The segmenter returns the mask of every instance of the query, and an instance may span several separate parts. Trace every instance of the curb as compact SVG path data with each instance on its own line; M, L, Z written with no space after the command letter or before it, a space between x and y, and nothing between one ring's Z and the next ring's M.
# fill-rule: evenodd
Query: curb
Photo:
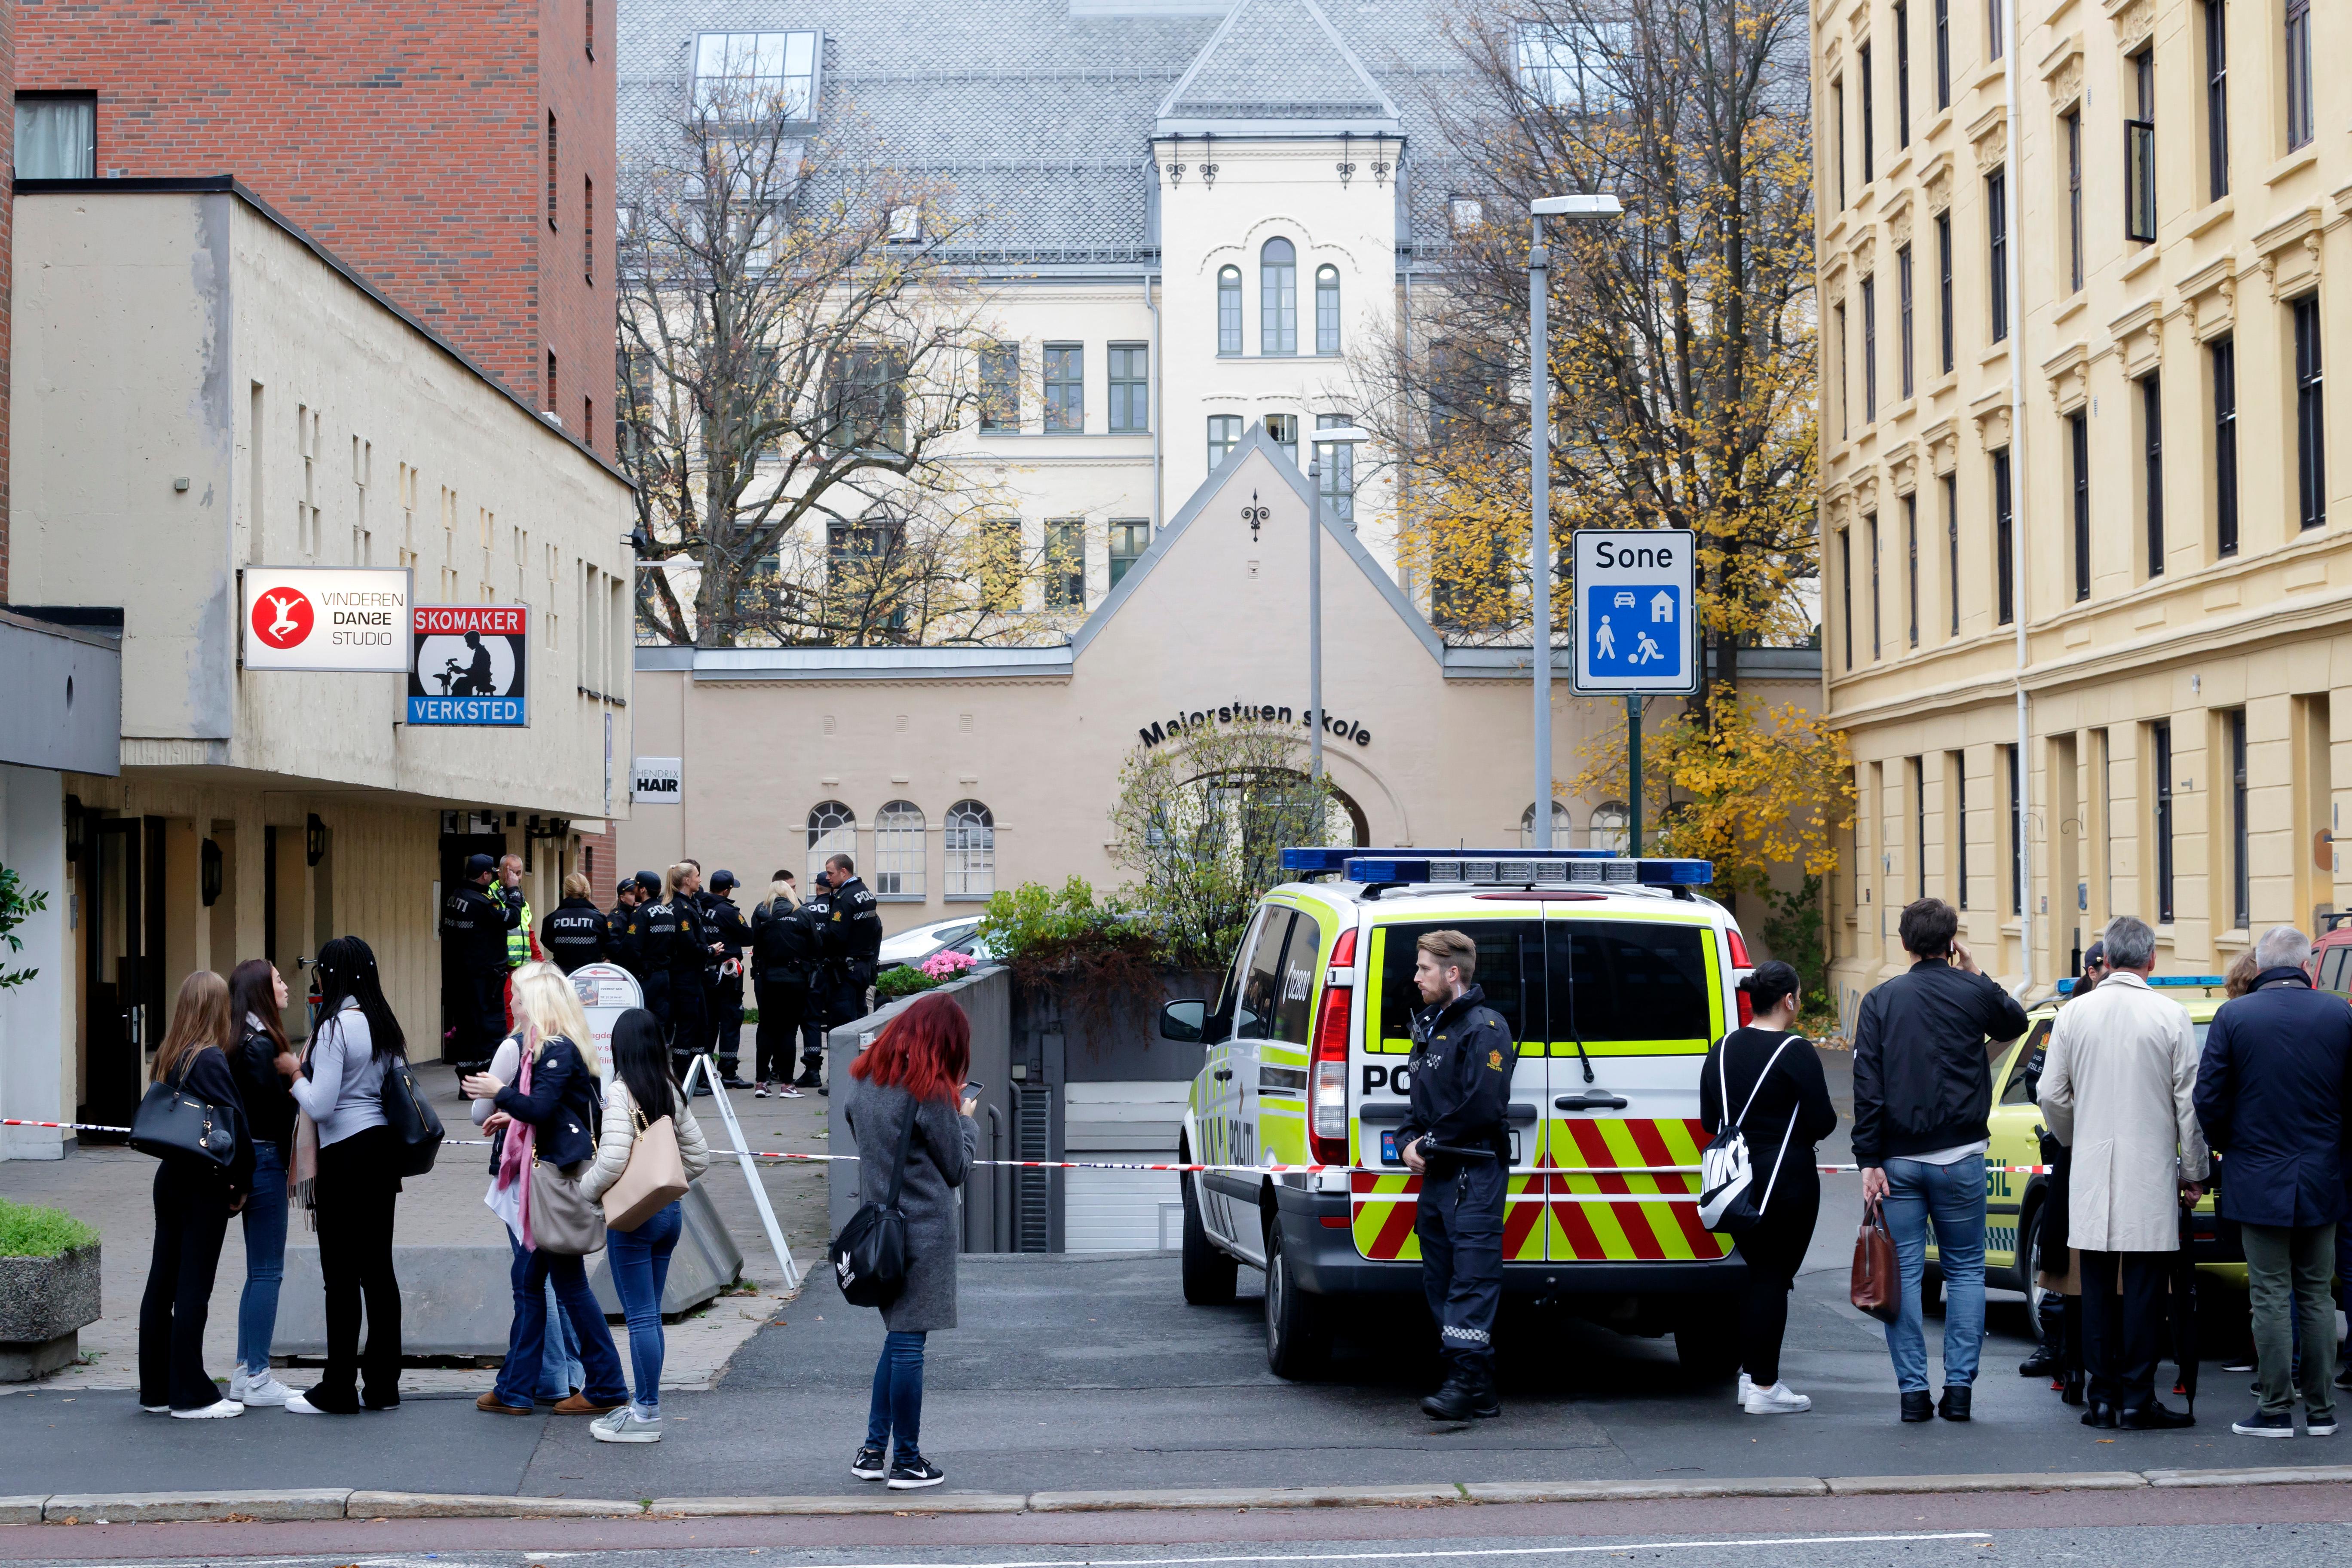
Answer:
M211 1521L241 1522L458 1519L770 1517L1446 1506L1653 1500L2232 1487L2299 1484L2352 1484L2352 1465L1911 1476L1732 1478L1712 1479L1511 1481L1358 1487L1190 1489L1012 1494L952 1493L719 1497L644 1500L320 1489L0 1496L0 1525Z

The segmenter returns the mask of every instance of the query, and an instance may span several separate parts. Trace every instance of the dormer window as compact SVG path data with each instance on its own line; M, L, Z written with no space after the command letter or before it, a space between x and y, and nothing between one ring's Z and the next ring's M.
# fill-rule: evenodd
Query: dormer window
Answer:
M696 39L692 102L697 112L728 122L739 123L761 121L805 121L814 119L819 35L813 31L743 33L704 33Z

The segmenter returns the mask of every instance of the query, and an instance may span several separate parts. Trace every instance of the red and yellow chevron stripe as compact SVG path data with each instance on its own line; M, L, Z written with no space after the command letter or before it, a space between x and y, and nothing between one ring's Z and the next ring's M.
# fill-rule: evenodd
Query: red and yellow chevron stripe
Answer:
M1533 1171L1509 1177L1503 1250L1505 1261L1713 1260L1729 1253L1729 1240L1703 1228L1693 1203L1577 1202L1570 1194L1693 1194L1695 1174L1612 1173L1648 1167L1696 1164L1707 1134L1696 1120L1551 1121ZM1413 1228L1420 1179L1405 1173L1357 1172L1351 1175L1352 1230L1360 1255L1373 1260L1418 1260L1420 1254Z

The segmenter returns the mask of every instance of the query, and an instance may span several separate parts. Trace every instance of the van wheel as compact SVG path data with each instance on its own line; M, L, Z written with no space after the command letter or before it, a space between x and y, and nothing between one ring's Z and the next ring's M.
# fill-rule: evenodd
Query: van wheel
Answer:
M1325 1364L1328 1347L1320 1299L1298 1287L1284 1254L1280 1225L1270 1220L1266 1227L1266 1253L1265 1298L1267 1363L1276 1375L1291 1380L1310 1377Z
M1234 1258L1216 1247L1206 1234L1194 1173L1180 1174L1182 1206L1181 1268L1183 1297L1189 1304L1209 1306L1228 1305L1234 1300L1238 1263Z
M2041 1284L2041 1270L2036 1267L2043 1210L2038 1204L2026 1216L2020 1229L2014 1265L2019 1281L2019 1287L2026 1296L2030 1331L2039 1342L2042 1335L2041 1304L2046 1293Z
M1694 1297L1676 1321L1673 1332L1680 1365L1688 1375L1706 1383L1717 1383L1729 1379L1739 1370L1740 1352L1737 1331L1739 1300L1733 1294Z

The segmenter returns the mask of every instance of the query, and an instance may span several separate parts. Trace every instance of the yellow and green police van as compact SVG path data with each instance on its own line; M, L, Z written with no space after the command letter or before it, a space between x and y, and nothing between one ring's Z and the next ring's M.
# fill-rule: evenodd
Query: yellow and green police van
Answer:
M1415 942L1424 931L1456 928L1477 944L1476 981L1519 1045L1508 1110L1512 1147L1504 1247L1506 1292L1551 1299L1622 1332L1673 1335L1685 1365L1727 1376L1738 1352L1726 1328L1745 1266L1696 1217L1701 1068L1711 1043L1744 1020L1748 948L1730 912L1694 889L1713 880L1706 861L1628 858L1593 851L1354 849L1286 849L1285 870L1335 879L1290 881L1263 895L1216 998L1169 1003L1160 1024L1164 1037L1207 1046L1182 1118L1182 1159L1220 1168L1182 1173L1181 1285L1192 1303L1229 1303L1242 1265L1265 1272L1266 1357L1276 1374L1299 1377L1318 1367L1355 1299L1421 1290L1414 1219L1419 1181L1403 1168L1394 1134L1407 1119Z

